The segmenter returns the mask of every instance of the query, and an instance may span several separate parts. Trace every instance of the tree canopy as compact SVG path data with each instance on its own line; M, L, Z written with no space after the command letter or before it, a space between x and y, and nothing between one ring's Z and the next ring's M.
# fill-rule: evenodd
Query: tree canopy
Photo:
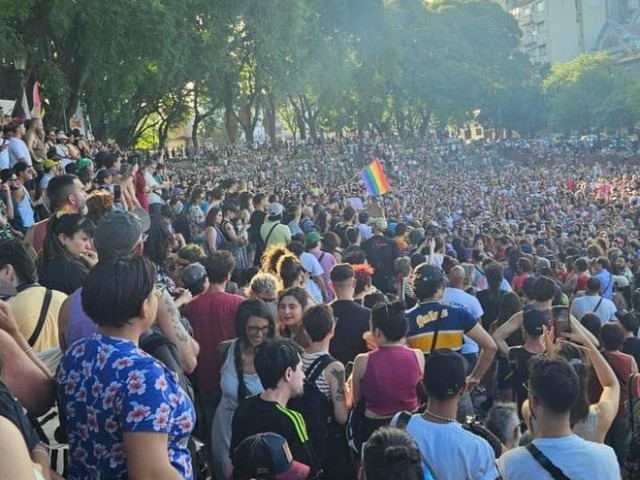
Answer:
M63 125L81 103L89 114L97 135L130 146L152 129L162 145L171 128L193 118L193 144L199 145L198 133L203 122L212 117L223 123L230 142L238 139L240 132L250 142L260 121L273 141L277 119L299 138L314 137L320 133L370 130L408 138L425 135L429 128L480 118L487 125L531 134L547 126L547 112L551 127L561 130L584 130L592 127L618 128L636 123L640 89L632 77L611 73L606 55L584 56L541 75L518 49L521 33L515 20L491 0L276 0L265 2L246 0L86 0L80 4L72 0L26 0L17 3L0 0L0 51L6 63L22 52L28 57L27 80L40 82L49 124Z

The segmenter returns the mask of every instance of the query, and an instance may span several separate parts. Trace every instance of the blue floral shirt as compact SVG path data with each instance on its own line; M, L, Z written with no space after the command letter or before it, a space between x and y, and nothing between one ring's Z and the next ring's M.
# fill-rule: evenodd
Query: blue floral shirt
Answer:
M128 480L123 434L130 432L160 432L168 434L168 453L171 464L184 479L193 479L191 458L187 445L195 423L195 410L189 397L178 384L173 374L161 363L141 350L132 341L95 334L73 344L64 356L57 370L58 396L60 400L61 420L65 423L69 437L70 459L68 480L110 478Z

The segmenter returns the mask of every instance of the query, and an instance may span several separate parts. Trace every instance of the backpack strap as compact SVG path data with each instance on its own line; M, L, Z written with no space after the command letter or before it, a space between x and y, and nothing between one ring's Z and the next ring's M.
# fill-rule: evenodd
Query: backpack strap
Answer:
M28 340L29 347L32 347L38 339L43 328L52 298L52 289L46 289L42 306L41 307L40 314L34 331Z
M593 313L596 313L601 304L603 300L603 297L601 296L593 311ZM608 286L607 287L608 289Z
M275 222L275 223L269 232L264 242L265 247L269 246L268 245L268 242L270 238L270 237L277 225L279 225L279 222Z
M311 385L315 384L320 375L329 364L335 361L335 360L331 355L327 353L315 359L305 372L306 378L306 382Z
M526 448L527 450L534 458L551 476L555 480L571 480L564 473L561 469L554 465L549 458L545 455L531 442Z

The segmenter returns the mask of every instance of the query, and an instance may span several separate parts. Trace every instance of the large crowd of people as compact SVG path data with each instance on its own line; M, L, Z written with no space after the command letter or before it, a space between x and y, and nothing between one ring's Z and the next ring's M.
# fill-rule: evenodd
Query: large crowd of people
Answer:
M579 141L495 141L469 145L450 139L403 142L382 138L349 138L248 148L226 145L193 154L123 152L116 146L85 138L77 131L45 130L39 119L6 123L0 162L0 478L39 479L139 478L234 479L603 479L638 478L640 460L637 399L640 395L640 316L640 171L632 159L608 157ZM358 175L370 158L380 158L392 188L384 197L368 197Z

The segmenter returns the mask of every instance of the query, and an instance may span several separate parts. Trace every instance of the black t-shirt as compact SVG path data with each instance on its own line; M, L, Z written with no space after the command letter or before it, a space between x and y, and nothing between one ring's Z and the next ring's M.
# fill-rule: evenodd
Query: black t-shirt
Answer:
M633 356L639 366L640 364L640 338L634 337L628 337L624 342L621 351L626 354Z
M39 440L38 436L19 401L15 398L7 386L0 381L0 416L4 417L13 423L20 431L25 441L29 452L33 451Z
M55 258L44 261L40 273L40 284L45 287L54 290L60 291L69 295L74 292L83 285L85 279L89 273L89 269L79 262L77 262L61 258Z
M329 353L344 365L353 361L358 354L367 352L366 343L363 338L363 334L369 331L371 311L367 308L360 305L353 301L347 300L336 300L330 304L332 308L336 322L334 337L331 339Z
M528 392L526 386L525 386L529 378L529 361L535 354L528 351L523 346L518 346L509 348L509 363L511 367L511 373L512 375L508 382L514 390L514 392L518 406L518 412L520 412L523 403L527 398Z
M245 439L252 435L259 433L273 432L280 435L286 439L294 459L312 468L311 478L313 478L314 468L317 464L304 420L301 414L276 403L263 400L258 394L245 400L235 411L232 422L232 432L230 446L230 455L232 459L236 447Z

